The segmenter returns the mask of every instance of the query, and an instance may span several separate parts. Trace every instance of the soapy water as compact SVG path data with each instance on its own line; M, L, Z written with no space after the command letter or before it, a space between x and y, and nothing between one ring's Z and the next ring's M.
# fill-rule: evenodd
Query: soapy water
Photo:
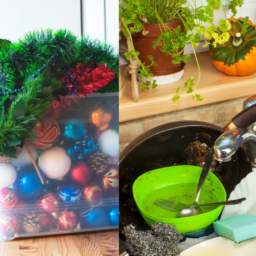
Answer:
M152 191L144 198L143 203L143 208L147 213L156 217L163 218L175 218L179 212L173 212L160 207L154 204L155 201L159 199L168 199L176 202L183 203L187 205L191 205L194 202L196 193L197 185L196 183L181 183L179 184L174 184L167 186L161 187ZM214 193L206 192L201 191L199 200L199 204L214 202L218 202L218 198L214 196ZM217 208L219 206L210 206L206 207L201 207L203 213L211 211ZM161 208L161 211L158 209Z

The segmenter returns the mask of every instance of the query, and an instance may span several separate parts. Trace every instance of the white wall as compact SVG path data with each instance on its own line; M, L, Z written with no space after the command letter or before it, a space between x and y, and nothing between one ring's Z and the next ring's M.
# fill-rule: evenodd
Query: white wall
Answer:
M92 38L97 38L101 40L101 41L105 41L105 5L104 0L83 0L82 3L82 9L83 13L82 17L83 27L83 33L84 35L88 35Z
M105 0L105 5L106 23L106 42L117 47L118 50L119 38L119 0Z
M119 25L118 15L119 9L119 0L82 0L82 7L83 13L82 17L83 25L83 34L88 35L92 38L97 38L110 44L118 48L118 44L119 36L118 37Z
M80 4L80 0L0 0L0 38L8 39L12 41L17 41L18 39L23 37L26 32L50 28L54 30L63 29L67 29L73 32L75 35L80 36L81 34L81 25Z
M14 42L23 37L26 32L50 28L55 31L59 29L66 29L72 31L76 36L88 35L92 38L97 38L114 46L118 49L119 38L118 35L118 22L119 0L0 0L0 38L8 39Z

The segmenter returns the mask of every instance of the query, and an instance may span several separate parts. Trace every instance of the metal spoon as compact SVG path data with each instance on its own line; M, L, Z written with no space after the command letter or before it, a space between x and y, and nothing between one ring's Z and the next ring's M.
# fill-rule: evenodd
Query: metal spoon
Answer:
M189 206L182 203L178 203L174 201L166 199L161 199L163 200L159 200L154 203L155 204L161 207L170 211L176 212L189 208ZM213 203L209 203L194 205L190 207L193 207L210 206L229 205L234 205L242 203L247 198L241 198L239 199L226 201Z
M178 215L179 215L182 211L182 217L187 217L199 214L199 213L195 210L199 208L201 210L199 211L203 211L198 207L201 206L209 206L226 205L231 205L238 204L247 199L245 198L240 198L242 199L233 200L222 202L214 203L204 204L196 205L192 205L188 208L184 208ZM178 216L177 216L177 218L181 218Z
M210 149L210 150L207 157L202 171L200 177L197 189L195 200L193 204L188 208L186 208L180 211L180 212L177 216L177 218L187 217L197 215L203 213L203 211L199 208L201 207L193 207L199 204L198 203L200 194L200 193L206 178L208 174L209 173L213 158L213 145Z

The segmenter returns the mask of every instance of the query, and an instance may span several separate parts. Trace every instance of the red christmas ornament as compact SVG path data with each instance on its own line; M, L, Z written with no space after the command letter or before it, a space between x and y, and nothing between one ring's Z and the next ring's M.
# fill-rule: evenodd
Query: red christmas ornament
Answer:
M96 184L90 184L86 185L83 189L84 199L85 199L90 202L94 202L100 200L102 197L102 190L100 186Z
M53 193L47 193L43 198L42 200L41 198L40 204L44 211L48 213L52 213L57 211L58 209L58 204L59 200L57 196Z
M40 215L39 213L37 217L40 219L41 223L41 230L44 231L48 231L50 227L52 220L52 219L49 215L45 213L41 213Z
M0 234L7 235L13 235L18 231L20 224L19 220L16 216L9 214L2 214L0 217Z
M13 190L13 189L8 188L4 188L0 190L0 209L9 209L13 207L17 204L18 200Z
M36 142L32 141L30 141L30 144L40 149L45 149L54 145L57 141L60 134L60 129L56 121L52 119L45 119L37 121L33 129L33 130L36 135Z
M15 160L15 158L11 158L7 156L0 156L0 162L10 162L14 160ZM17 153L16 152L16 157L18 157L19 153L20 155L21 149L22 148L15 146L16 151Z
M74 211L65 211L61 213L59 217L59 225L61 230L71 230L75 228L77 224L77 219L76 215Z
M88 183L92 176L92 173L88 165L84 162L78 162L75 166L71 168L70 173L71 179L75 182L81 185L86 185L84 184Z
M89 63L88 65L84 65L80 63L70 70L61 80L64 83L66 82L68 92L66 93L74 93L80 96L84 97L88 95L101 89L110 83L115 77L116 76L114 72L109 68L108 68L106 64L102 65L99 65L97 68L93 69L95 65L94 63ZM74 81L76 81L77 85L78 86L75 86ZM76 90L78 92L73 92Z
M119 169L117 165L109 165L104 175L99 177L98 180L100 184L103 189L104 195L111 196L117 196L119 192Z

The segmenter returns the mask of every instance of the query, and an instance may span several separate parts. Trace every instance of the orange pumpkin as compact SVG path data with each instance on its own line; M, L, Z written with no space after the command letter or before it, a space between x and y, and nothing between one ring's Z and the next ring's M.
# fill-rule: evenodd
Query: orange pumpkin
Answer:
M256 26L249 20L249 26L246 32L241 32L241 28L239 24L236 19L230 18L229 20L231 24L231 29L229 32L230 38L227 42L223 44L219 44L215 47L210 44L210 53L212 57L212 62L216 68L220 71L232 76L244 76L252 74L256 71ZM243 23L243 17L238 19Z
M109 127L109 123L111 120L111 113L104 113L103 110L99 109L95 111L94 111L91 116L92 122L94 124L99 128L99 131L103 131L107 129Z

